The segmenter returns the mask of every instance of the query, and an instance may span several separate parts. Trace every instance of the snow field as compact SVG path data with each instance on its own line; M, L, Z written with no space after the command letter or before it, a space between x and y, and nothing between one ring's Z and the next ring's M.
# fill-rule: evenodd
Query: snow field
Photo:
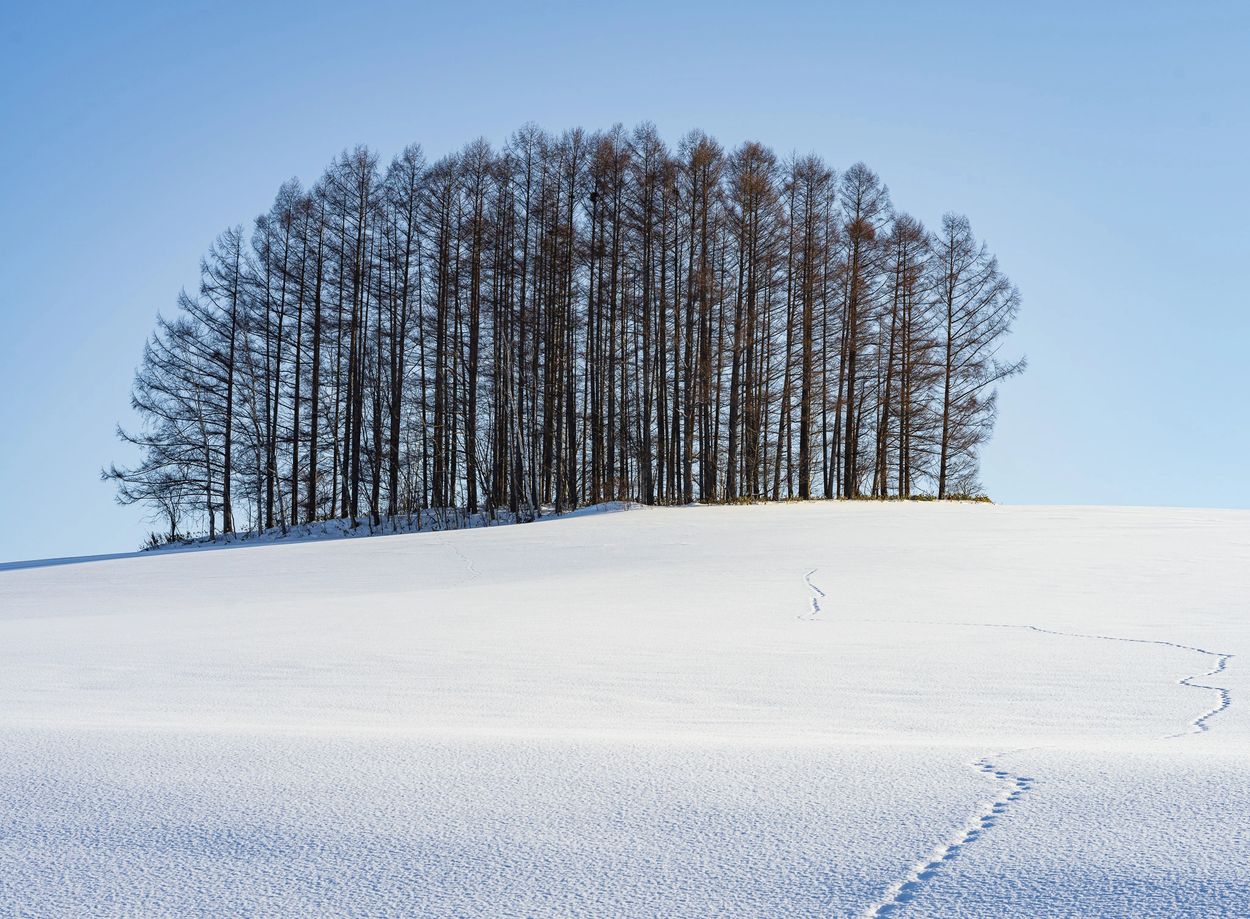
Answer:
M1250 659L1250 512L817 503L806 505L640 510L489 529L162 554L0 572L0 915L667 915L1250 916L1244 866L1250 863L1250 685L1240 662Z

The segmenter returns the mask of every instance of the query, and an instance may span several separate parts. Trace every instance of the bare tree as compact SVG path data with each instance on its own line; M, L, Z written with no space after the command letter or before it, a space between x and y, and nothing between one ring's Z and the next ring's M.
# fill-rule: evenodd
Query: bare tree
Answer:
M967 218L947 213L934 244L936 268L940 271L939 296L944 320L941 413L942 421L938 481L938 498L946 497L949 481L955 481L963 491L974 487L976 450L989 435L996 412L996 382L1024 371L1025 360L1003 361L998 355L1019 308L1019 293L998 270L997 260L976 241Z
M497 150L481 139L430 164L414 144L379 171L377 156L362 146L339 155L308 192L290 180L246 237L240 227L222 233L203 260L198 290L180 297L177 319L159 321L136 377L133 404L141 424L120 435L140 451L135 466L107 470L121 501L152 504L172 535L191 524L232 531L337 517L372 521L430 507L535 514L613 498L656 503L797 497L909 496L930 488L942 497L976 488L977 456L995 421L997 382L1024 369L1001 353L1020 298L963 218L948 216L932 238L912 216L895 215L881 179L861 162L839 175L814 155L779 161L766 146L748 141L729 153L703 132L691 132L672 150L651 124L591 134L578 129L555 136L527 124Z

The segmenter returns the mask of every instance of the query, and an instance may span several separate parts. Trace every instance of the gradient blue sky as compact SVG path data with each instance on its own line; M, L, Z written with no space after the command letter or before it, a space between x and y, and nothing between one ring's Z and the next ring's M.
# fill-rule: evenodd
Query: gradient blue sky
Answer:
M116 421L129 422L127 389L157 309L171 312L179 287L196 283L198 260L216 233L267 208L281 181L293 175L310 182L338 150L366 142L386 159L413 140L437 156L479 135L497 144L528 119L552 130L654 121L671 142L698 126L730 145L755 137L781 153L816 151L840 169L862 158L887 180L897 205L934 225L946 209L964 211L1022 291L1024 307L1014 343L1031 368L1002 391L999 430L983 461L985 486L999 502L1250 506L1247 360L1250 248L1250 3L1216 3L750 4L664 2L604 5L452 4L9 4L0 25L0 560L131 549L146 531L142 510L116 507L98 468L128 454L112 437Z

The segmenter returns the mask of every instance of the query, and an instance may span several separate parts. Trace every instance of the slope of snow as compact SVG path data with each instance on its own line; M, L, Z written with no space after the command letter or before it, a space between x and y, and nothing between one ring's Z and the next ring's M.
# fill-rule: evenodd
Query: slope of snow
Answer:
M162 554L0 572L0 915L248 915L1250 916L1250 670L1250 512L1137 509L1016 508L979 505L813 504L642 510L519 526L346 541Z
M495 527L529 521L531 516L524 512L514 516L507 508L470 513L458 507L421 510L382 518L375 524L367 513L355 519L341 518L289 526L284 524L260 531L246 531L212 536L202 535L161 544L144 551L182 551L187 549L216 548L282 542L295 542L446 531L461 529ZM642 506L627 502L605 502L557 514L552 506L545 506L537 519L544 522L599 513L620 511Z
M583 507L560 513L550 506L543 507L540 517L531 521L526 513L514 515L506 509L471 513L457 508L429 509L382 518L376 525L367 514L354 519L338 518L290 526L283 524L259 531L249 530L213 535L202 534L146 546L138 551L87 556L19 560L0 563L0 571L54 566L135 557L143 554L197 551L269 544L351 539L392 535L440 532L461 529L507 526L522 522L542 522L641 508L638 503L613 501Z

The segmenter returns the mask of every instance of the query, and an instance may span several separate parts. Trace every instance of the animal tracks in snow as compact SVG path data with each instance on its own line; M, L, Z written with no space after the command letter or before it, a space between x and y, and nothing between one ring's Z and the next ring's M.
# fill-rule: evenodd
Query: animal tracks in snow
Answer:
M1178 684L1190 688L1218 693L1218 703L1189 722L1189 729L1166 735L1165 740L1210 731L1209 720L1231 707L1231 691L1226 687L1195 682L1196 680L1216 676L1225 670L1233 654L1157 639L1146 639L1060 631L1031 625L988 623L960 623L985 627L1024 629L1044 634L1073 638L1157 645L1202 654L1215 659L1216 667L1202 673L1190 675L1178 680Z
M906 875L887 890L882 897L867 907L861 915L866 919L873 919L894 915L913 899L925 883L961 854L965 847L977 841L1003 818L1015 802L1033 787L1033 777L1014 774L998 766L988 758L983 758L970 765L993 779L998 784L998 793L950 838L912 866ZM810 609L798 619L816 622L823 611L822 601L827 599L827 593L811 579L818 569L814 568L804 574L804 581L810 592ZM825 903L826 909L833 904Z
M811 594L810 601L810 608L807 613L796 618L808 621L815 621L823 611L821 601L827 598L826 593L812 581L811 577L819 569L813 568L804 575L804 580Z
M1196 678L1214 676L1222 672L1233 655L1225 653L1211 652L1203 652L1210 654L1216 654L1218 660L1215 668L1202 674L1183 678L1180 683L1192 688L1215 691L1219 694L1220 702L1210 710L1192 721L1191 725L1199 731L1209 731L1208 721L1231 706L1231 694L1228 688L1194 682ZM1177 734L1172 737L1184 736Z
M1031 789L1033 781L1032 777L1013 774L999 767L988 758L984 758L971 765L995 780L999 787L997 796L979 811L948 840L915 864L903 879L892 885L880 899L867 907L861 915L866 919L875 919L896 914L911 901L927 881L960 856L965 847L975 842L996 825L1018 799Z
M450 549L460 560L464 565L470 579L475 580L480 577L480 573L473 561L453 542L444 538L440 541L444 546Z
M1217 703L1190 721L1187 729L1166 735L1162 739L1172 739L1206 732L1211 729L1209 722L1231 706L1231 690L1227 687L1197 681L1220 675L1224 671L1235 654L1159 639L1136 638L1090 633L1068 632L1029 624L995 623L960 621L944 623L953 626L1026 630L1041 634L1069 638L1153 645L1204 655L1214 660L1214 668L1178 679L1177 684L1189 688L1217 693ZM922 620L855 620L862 622L884 624L891 622L897 624L938 624ZM809 586L823 597L824 593L807 579ZM819 608L813 597L813 606L818 612ZM810 619L811 615L798 618Z
M1002 768L989 758L983 758L970 765L997 781L999 788L998 794L945 842L915 863L903 878L895 883L877 900L865 908L861 915L865 919L892 916L901 913L930 880L960 856L966 847L976 842L1006 816L1016 802L1033 787L1034 779L1029 776L1014 774ZM1187 729L1166 735L1165 740L1211 731L1210 721L1231 706L1230 688L1206 681L1223 673L1234 655L1230 653L1158 639L1132 638L1100 634L1069 632L1027 624L968 622L952 622L948 625L994 628L1015 628L1042 634L1068 638L1156 645L1206 656L1214 665L1208 670L1178 679L1178 684L1189 688L1216 693L1217 703L1188 722ZM813 568L803 576L811 595L809 611L797 618L808 621L818 621L827 594L811 580L818 569Z

